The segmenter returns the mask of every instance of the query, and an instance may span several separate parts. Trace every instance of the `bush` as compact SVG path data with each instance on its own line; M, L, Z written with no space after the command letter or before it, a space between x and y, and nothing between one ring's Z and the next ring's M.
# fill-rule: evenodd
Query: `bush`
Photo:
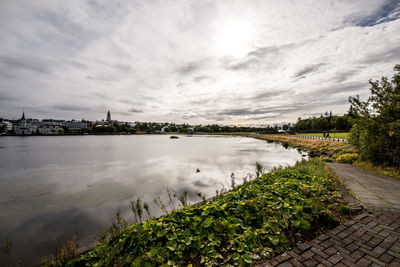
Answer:
M228 192L216 200L199 205L186 206L179 210L175 210L165 216L148 220L141 223L128 226L126 230L113 236L104 243L98 245L69 264L71 266L159 266L176 265L185 266L189 263L205 266L237 265L241 266L251 264L253 259L250 255L257 255L262 258L269 258L294 246L297 242L313 235L322 227L329 227L337 225L337 221L327 207L339 201L339 197L327 188L335 185L331 174L327 172L323 163L318 160L301 161L292 168L280 169L272 173L265 174Z
M320 160L324 162L332 162L332 159L329 157L321 157Z
M359 155L360 154L354 153L347 153L349 154L344 154L340 155L336 158L336 162L341 163L347 163L351 164L358 159Z

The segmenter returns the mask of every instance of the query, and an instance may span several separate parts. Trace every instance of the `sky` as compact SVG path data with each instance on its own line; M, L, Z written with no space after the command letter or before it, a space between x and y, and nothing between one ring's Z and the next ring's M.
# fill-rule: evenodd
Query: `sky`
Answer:
M129 121L148 121L198 124L270 124L278 122L295 122L298 117L308 117L332 110L333 114L344 114L349 108L348 97L359 94L365 100L369 94L368 80L393 75L393 67L400 62L400 0L244 0L240 1L194 0L149 0L143 1L123 0L71 0L65 1L43 0L0 0L0 117L18 118L24 109L27 117L65 119L105 119L109 109L114 119Z

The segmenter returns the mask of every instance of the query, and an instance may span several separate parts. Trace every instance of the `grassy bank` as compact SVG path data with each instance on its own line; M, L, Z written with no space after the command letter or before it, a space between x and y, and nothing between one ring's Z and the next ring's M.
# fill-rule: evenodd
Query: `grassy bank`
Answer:
M301 148L310 152L317 155L333 155L340 151L351 147L349 144L341 142L328 141L316 139L307 139L299 137L286 135L273 135L251 134L246 134L245 136L251 137L264 140L280 142L284 145Z
M375 165L370 162L361 160L354 146L346 143L340 142L328 141L316 139L306 139L299 137L288 135L271 135L249 134L241 134L241 135L269 141L276 141L293 147L297 147L311 152L311 155L320 156L330 156L324 158L324 160L335 161L342 163L348 163L353 165L373 172L400 179L400 167L388 167L380 165ZM316 136L319 134L308 134ZM350 133L342 133L348 135ZM334 138L340 138L339 136Z
M168 215L148 220L142 223L130 225L104 242L95 246L92 250L69 262L67 266L123 266L127 265L138 266L183 265L222 265L226 264L247 265L263 259L267 259L294 246L300 242L311 238L325 229L337 225L343 203L332 174L321 161L315 159L299 162L293 167L277 170L236 187L216 200L199 205L187 206L181 209L173 211Z
M345 132L343 133L328 133L330 134L330 138L349 139L350 132ZM323 134L324 133L299 133L298 136L305 136L320 137L324 137Z

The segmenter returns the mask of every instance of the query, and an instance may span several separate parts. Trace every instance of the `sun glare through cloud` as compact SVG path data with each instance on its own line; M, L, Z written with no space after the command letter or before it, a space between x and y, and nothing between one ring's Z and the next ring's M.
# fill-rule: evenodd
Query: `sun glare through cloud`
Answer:
M251 23L242 19L229 19L227 20L223 20L216 25L215 34L215 45L217 50L220 55L225 56L229 56L237 58L244 56L246 52L250 51L252 47L253 41L256 35L255 29Z

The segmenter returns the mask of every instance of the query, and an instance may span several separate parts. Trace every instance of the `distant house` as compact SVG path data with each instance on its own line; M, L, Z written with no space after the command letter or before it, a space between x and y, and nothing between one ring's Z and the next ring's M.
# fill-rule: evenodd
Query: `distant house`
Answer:
M167 125L161 128L161 133L164 133L169 132L169 128Z

